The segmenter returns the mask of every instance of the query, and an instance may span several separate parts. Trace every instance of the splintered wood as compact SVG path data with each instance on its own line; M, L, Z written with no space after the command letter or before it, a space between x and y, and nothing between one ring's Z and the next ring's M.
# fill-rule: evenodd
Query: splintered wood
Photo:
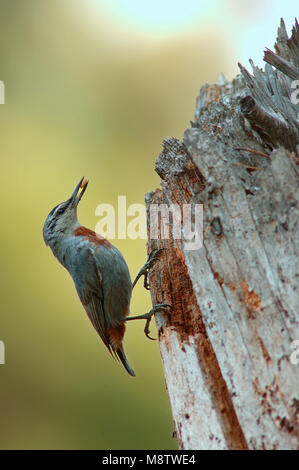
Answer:
M222 77L219 85L203 85L198 98L193 126L186 130L182 141L172 138L164 139L162 152L156 163L156 170L161 178L161 189L146 195L148 222L148 249L165 248L150 275L152 303L169 303L173 310L156 314L159 342L173 415L176 435L180 449L299 449L299 362L294 361L294 341L299 339L298 304L298 234L298 183L297 166L299 138L297 109L291 99L293 77L299 72L299 28L297 22L289 40L282 21L275 47L277 54L266 53L266 71L253 67L253 77L241 66L241 74L230 83ZM165 224L158 222L158 237L151 239L151 206L161 204L178 207L203 205L203 228L192 221L192 230L203 231L203 245L191 250L183 226L181 236L173 236L174 216L169 219L169 236L165 237Z

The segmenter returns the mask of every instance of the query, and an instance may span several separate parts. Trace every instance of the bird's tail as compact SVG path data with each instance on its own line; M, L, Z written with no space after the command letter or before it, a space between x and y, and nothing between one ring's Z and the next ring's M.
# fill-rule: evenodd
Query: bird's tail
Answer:
M130 366L126 357L123 347L122 342L125 331L125 324L123 323L118 326L114 327L107 330L108 335L107 336L107 342L106 344L110 352L115 358L120 360L127 371L131 376L136 376L133 370Z
M122 346L120 347L118 347L115 352L122 363L126 370L129 374L130 375L134 377L136 376L134 371L130 366L127 359Z

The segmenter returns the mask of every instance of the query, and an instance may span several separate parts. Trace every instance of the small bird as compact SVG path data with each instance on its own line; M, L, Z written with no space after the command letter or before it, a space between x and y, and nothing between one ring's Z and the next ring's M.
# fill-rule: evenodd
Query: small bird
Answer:
M132 290L139 278L144 274L144 286L148 288L147 276L151 267L157 259L161 250L155 250L150 254L146 263L132 284L128 267L120 251L101 235L81 225L77 218L77 207L88 185L88 180L84 176L77 185L71 197L67 200L54 207L47 217L43 229L44 240L60 263L68 270L74 282L80 300L92 324L113 357L120 360L127 371L132 376L136 376L127 359L122 344L125 331L125 322L129 320L146 319L145 333L150 339L148 326L152 316L156 311L170 306L166 304L156 304L151 311L145 314L133 317L128 317Z

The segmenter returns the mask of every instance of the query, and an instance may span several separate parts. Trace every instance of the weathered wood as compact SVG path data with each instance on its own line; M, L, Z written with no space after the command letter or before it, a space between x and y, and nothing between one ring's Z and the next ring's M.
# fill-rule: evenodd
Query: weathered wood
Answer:
M194 123L185 131L183 143L171 137L163 142L163 150L156 163L156 170L161 178L161 189L147 194L149 249L165 247L150 277L153 303L170 303L173 311L156 314L159 342L178 441L181 449L299 449L299 365L291 363L292 342L299 338L298 304L298 268L296 246L298 242L298 180L295 154L298 150L299 136L296 109L284 87L290 85L290 77L266 64L265 73L251 65L255 74L252 78L241 65L241 74L231 83L222 78L217 85L203 85L197 100ZM182 229L181 240L173 237L174 220L170 221L170 238L165 238L165 226L159 221L158 240L150 238L150 209L152 204L176 204L181 208L186 204L204 204L203 247L190 251ZM287 40L283 22L279 30L276 50L294 66L294 41ZM299 33L297 23L292 38ZM193 223L193 228L200 231L200 227Z

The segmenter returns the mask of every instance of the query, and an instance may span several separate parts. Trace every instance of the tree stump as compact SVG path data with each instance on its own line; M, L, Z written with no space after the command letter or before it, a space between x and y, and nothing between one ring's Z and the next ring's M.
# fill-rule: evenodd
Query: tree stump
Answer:
M299 26L296 22L289 40L282 19L274 52L267 50L265 54L266 65L264 72L252 64L253 76L240 64L241 73L230 83L222 75L216 85L203 85L197 99L194 121L184 134L183 142L173 138L166 138L155 169L161 178L161 188L146 195L148 230L148 249L164 248L150 276L152 303L169 303L173 310L160 312L155 315L161 353L179 449L299 449L299 356L294 348L299 337L298 306L298 268L296 250L298 243L298 185L297 172L299 141L299 112L294 81L299 78ZM184 204L203 204L203 246L195 250L186 249L188 239L174 236L174 216L169 222L169 238L165 237L166 226L160 217L157 238L152 238L150 214L152 204L175 205L182 209ZM202 230L193 220L193 230Z

